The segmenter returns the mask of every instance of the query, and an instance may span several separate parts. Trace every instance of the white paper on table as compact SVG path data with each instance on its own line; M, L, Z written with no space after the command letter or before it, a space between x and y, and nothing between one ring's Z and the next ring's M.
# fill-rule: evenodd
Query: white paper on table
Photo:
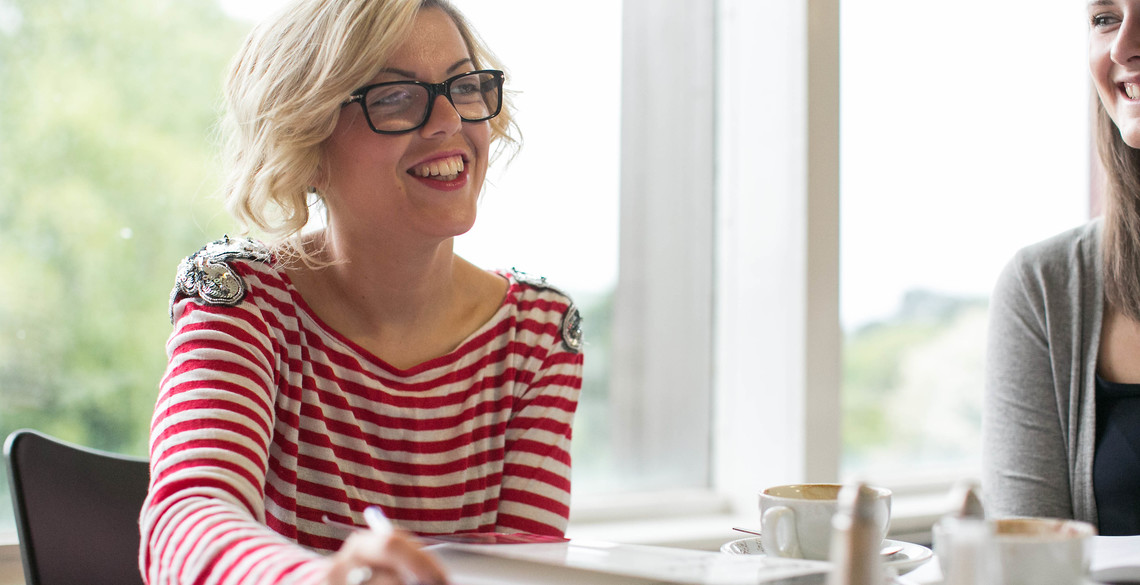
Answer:
M664 583L694 585L805 585L824 582L830 563L820 561L774 558L757 555L730 555L718 552L589 541L573 540L567 543L492 545L445 544L429 547L438 553L446 566L451 552L473 554L517 561L536 568L535 578L539 579L542 567L557 567L581 571L636 578L648 583ZM451 554L451 561L459 563L460 557Z
M1090 577L1096 581L1105 582L1140 582L1140 536L1096 536L1093 540L1093 548L1090 572Z

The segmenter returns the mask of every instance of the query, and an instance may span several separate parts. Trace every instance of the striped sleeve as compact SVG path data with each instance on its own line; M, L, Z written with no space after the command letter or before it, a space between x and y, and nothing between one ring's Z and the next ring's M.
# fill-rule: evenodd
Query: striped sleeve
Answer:
M169 365L162 381L151 429L151 487L140 518L141 537L140 567L148 584L205 583L320 583L328 569L327 561L266 527L263 492L273 425L274 342L256 307L247 301L235 307L208 306L184 297L174 306L175 326L167 346Z
M570 317L573 306L562 294L544 290L519 326L520 331L529 331L554 341L537 345L548 348L530 382L525 386L506 430L506 449L496 531L563 536L569 519L571 459L570 454L571 430L582 382L583 354L560 343L562 321Z

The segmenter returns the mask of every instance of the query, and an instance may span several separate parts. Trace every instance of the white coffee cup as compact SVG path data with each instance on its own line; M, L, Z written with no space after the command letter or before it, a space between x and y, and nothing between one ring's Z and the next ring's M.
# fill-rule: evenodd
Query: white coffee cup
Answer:
M992 555L989 559L987 571L990 575L990 582L1002 585L1073 585L1082 583L1088 574L1091 561L1091 554L1096 528L1087 522L1046 518L1004 518L987 521Z
M838 510L838 495L843 486L839 484L792 484L771 487L761 491L759 495L759 503L761 518L761 543L766 554L774 556L820 560L829 560L832 528L832 519ZM889 527L891 492L887 488L870 488L878 493L877 502L880 511L876 515L880 527L879 540L884 538Z

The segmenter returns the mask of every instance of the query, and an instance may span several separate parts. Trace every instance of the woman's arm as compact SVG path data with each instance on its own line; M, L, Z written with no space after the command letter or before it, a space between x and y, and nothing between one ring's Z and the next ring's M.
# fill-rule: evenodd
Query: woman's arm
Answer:
M1066 442L1058 408L1060 396L1068 396L1068 388L1059 389L1054 367L1072 367L1070 358L1056 364L1053 355L1064 350L1050 347L1049 321L1046 317L1046 302L1059 303L1049 294L1062 294L1066 291L1046 291L1040 274L1041 268L1027 264L1022 252L1002 272L991 298L986 364L986 382L983 418L983 495L989 516L1027 515L1069 518L1073 516ZM1079 340L1075 340L1071 347L1081 347Z
M522 396L518 398L506 431L505 454L496 529L501 531L563 536L569 519L571 459L570 454L571 430L582 382L583 356L579 338L571 346L561 341L567 318L575 320L573 327L577 327L577 310L570 304L563 316L563 327L547 326L548 339L555 339Z
M445 582L442 568L405 533L380 534L367 531L353 532L334 555L328 557L301 546L268 527L264 499L269 447L273 439L276 354L272 335L255 306L246 302L235 307L212 306L184 299L177 305L175 330L168 344L170 359L152 422L151 455L151 489L141 515L142 546L140 564L148 584L173 583L341 584L355 567L370 567L379 580L386 574L410 574L423 583Z
M273 427L273 346L264 321L249 302L235 307L210 306L185 298L178 304L174 332L168 342L169 367L162 381L151 430L151 488L142 513L142 568L150 584L206 582L209 575L221 583L237 583L256 575L259 582L274 583L308 573L314 583L328 570L320 556L302 549L266 527L263 491Z

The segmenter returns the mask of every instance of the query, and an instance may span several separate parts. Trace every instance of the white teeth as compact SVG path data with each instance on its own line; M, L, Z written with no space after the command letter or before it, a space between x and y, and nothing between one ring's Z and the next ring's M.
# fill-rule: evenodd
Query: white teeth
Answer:
M434 161L415 168L414 172L417 176L425 178L436 176L446 180L451 180L457 177L459 173L463 171L464 167L464 163L461 156L454 156L448 158Z
M1140 98L1140 88L1137 84L1129 83L1124 83L1124 89L1126 94L1128 98L1134 100Z

